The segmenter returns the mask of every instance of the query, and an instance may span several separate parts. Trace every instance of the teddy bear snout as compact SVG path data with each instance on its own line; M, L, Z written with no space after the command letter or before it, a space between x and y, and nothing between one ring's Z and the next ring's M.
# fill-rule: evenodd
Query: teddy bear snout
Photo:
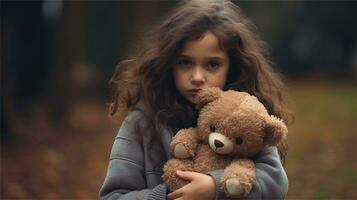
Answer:
M209 135L209 145L212 149L214 151L219 154L228 154L232 152L234 147L234 145L232 141L229 138L222 134L220 133L214 132Z

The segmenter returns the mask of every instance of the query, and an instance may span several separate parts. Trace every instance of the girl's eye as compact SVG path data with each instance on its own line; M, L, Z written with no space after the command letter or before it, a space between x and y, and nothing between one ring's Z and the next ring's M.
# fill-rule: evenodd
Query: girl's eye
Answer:
M219 67L220 65L220 63L216 61L211 61L213 62L209 62L207 66L209 69L215 69Z
M177 62L179 66L183 66L183 67L191 65L191 61L184 59L179 59L181 60L177 60L179 61Z

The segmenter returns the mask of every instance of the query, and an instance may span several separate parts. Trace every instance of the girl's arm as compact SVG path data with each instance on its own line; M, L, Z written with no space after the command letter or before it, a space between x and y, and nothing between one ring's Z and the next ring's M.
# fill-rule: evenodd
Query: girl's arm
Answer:
M256 168L256 181L254 185L252 190L248 196L242 199L284 199L287 193L288 189L288 181L287 176L283 167L282 166L276 147L266 147L265 149L253 158L254 163ZM223 170L216 170L209 173L215 181L216 187L216 199L230 199L225 196L223 191L220 191L220 180L223 174Z
M136 124L143 125L142 114L138 111L132 111L124 121L114 142L112 149L106 178L99 193L99 199L166 199L166 193L167 189L166 184L160 184L151 189L148 189L144 165L144 153L143 148L139 141L140 134L139 132L144 129L137 128Z

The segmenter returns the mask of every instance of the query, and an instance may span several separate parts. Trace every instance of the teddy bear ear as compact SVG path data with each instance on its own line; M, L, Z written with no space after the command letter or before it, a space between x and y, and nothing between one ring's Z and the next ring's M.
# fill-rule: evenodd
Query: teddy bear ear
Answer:
M287 137L288 130L285 124L282 119L280 119L272 115L267 119L267 123L265 128L265 132L264 143L270 146L273 146L278 144L279 142Z
M212 102L220 97L223 92L221 89L214 87L204 87L197 93L196 100L196 107L197 109L201 109L202 107L208 103Z

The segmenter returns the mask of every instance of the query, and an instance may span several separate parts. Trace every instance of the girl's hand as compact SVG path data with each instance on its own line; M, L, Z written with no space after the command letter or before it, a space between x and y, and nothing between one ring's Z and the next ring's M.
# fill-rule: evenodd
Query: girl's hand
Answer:
M213 178L208 175L203 174L195 172L185 171L176 171L177 175L181 178L190 181L190 183L175 191L167 195L168 199L185 200L207 199L208 200L214 199L215 195L215 184Z

